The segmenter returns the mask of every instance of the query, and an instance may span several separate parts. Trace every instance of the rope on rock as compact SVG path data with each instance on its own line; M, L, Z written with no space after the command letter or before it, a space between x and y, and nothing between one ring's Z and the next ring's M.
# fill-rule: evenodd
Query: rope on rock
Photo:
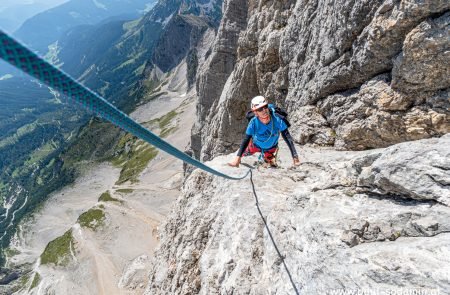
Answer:
M256 203L257 208L260 216L263 221L270 238L271 241L278 255L282 262L287 273L294 290L297 295L299 295L300 294L294 282L291 274L285 262L285 258L281 253L277 246L275 241L269 228L266 220L263 215L259 205L259 201L256 193L255 186L253 180L253 176L251 168L250 170L250 179Z
M227 175L205 165L179 150L144 127L119 110L105 99L79 83L70 76L41 58L26 47L15 40L0 30L0 58L4 60L22 71L35 78L79 104L84 108L109 121L115 125L175 157L187 163L197 167L205 171L224 178L233 180L237 180L245 178L249 174L249 170L245 175L239 177L235 177Z

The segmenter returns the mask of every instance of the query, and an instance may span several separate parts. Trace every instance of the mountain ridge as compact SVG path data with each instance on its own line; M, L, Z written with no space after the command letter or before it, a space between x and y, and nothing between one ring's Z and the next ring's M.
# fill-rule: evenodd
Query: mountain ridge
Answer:
M137 16L139 10L143 10L147 4L156 1L146 0L133 1L131 4L127 1L116 0L108 3L107 6L101 5L99 1L87 0L71 0L67 2L43 12L29 19L15 32L14 36L18 38L24 42L33 49L42 54L47 53L47 46L55 42L61 34L77 25L86 24L94 24L112 16L128 12L134 12ZM64 19L63 23L60 19Z

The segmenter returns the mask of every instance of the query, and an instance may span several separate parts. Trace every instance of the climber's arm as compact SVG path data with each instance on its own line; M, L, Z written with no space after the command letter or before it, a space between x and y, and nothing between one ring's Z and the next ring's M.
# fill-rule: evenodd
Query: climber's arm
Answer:
M285 130L281 132L281 134L284 140L288 146L290 150L294 162L294 166L298 166L300 163L297 152L295 148L294 142L292 137L289 132L287 128Z
M251 135L246 134L242 141L241 145L236 156L233 161L227 164L233 167L239 167L239 166L241 159L242 156L250 141L252 137Z

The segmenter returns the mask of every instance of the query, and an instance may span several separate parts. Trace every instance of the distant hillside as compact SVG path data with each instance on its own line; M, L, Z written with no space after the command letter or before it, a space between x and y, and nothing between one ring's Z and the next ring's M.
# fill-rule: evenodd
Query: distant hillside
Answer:
M48 7L41 3L31 3L29 4L19 4L11 6L3 10L0 10L0 29L4 30L11 33L18 29L22 24L26 20L36 14L46 9Z
M33 48L41 53L47 52L47 46L58 40L62 33L76 26L84 24L95 24L109 17L126 13L133 13L136 17L154 4L157 0L135 0L131 2L124 0L117 0L104 2L91 0L73 0L39 14L26 21L14 35Z
M114 102L120 106L125 98L128 103L153 83L150 73L157 68L165 72L169 71L185 57L203 29L208 25L216 26L221 15L221 0L203 1L181 0L168 0L158 2L151 11L138 20L123 23L123 25L118 21L92 26L77 27L67 33L58 44L56 58L62 63L65 70L79 76L81 81L89 87L99 87L101 94L107 97L115 96ZM74 50L75 42L80 51ZM185 15L178 18L177 15ZM143 83L144 78L148 81Z
M123 25L125 21L112 21L98 25L81 25L67 31L61 38L57 45L56 54L57 61L60 61L62 68L73 76L78 77L82 75L84 71L92 65L96 64L112 46L112 44L115 44L124 33Z

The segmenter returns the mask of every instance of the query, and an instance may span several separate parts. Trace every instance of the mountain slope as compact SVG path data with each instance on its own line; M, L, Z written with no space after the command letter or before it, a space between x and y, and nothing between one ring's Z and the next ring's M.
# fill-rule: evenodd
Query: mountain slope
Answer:
M48 7L41 3L32 3L30 4L26 4L12 5L6 8L7 9L0 10L0 28L6 32L12 33L19 28L22 23L27 19Z
M96 85L103 90L102 94L106 96L113 94L117 97L116 103L120 108L123 98L128 97L128 101L137 97L148 91L148 87L157 83L159 73L171 71L190 51L207 27L214 27L217 16L217 5L220 5L221 1L212 1L214 9L191 9L198 6L195 1L177 0L159 1L151 11L138 20L125 23L123 28L124 32L116 43L105 51L98 47L92 47L85 58L96 62L85 70L80 78L87 86ZM177 40L176 47L169 43L172 37ZM89 38L95 38L96 34L91 29ZM117 25L114 30L108 30L108 33L117 32L119 29ZM191 10L193 11L199 14L191 14ZM174 59L169 62L167 58ZM61 48L63 53L65 49Z
M150 0L141 0L133 1L117 0L105 2L90 0L71 0L56 7L41 13L29 19L16 31L15 36L20 39L32 48L42 54L47 53L47 46L58 40L62 33L78 25L87 24L95 24L109 17L126 13L132 13L137 16L146 9L148 9L148 5L157 2Z
M54 57L60 62L63 69L75 77L81 76L86 69L98 63L98 60L102 59L105 53L121 38L124 33L124 27L125 20L119 20L115 21L110 21L97 25L82 25L69 30L63 35L57 43L56 53Z
M230 182L196 170L189 177L169 219L161 232L161 244L152 263L146 294L295 294L291 280L300 294L368 293L376 289L388 293L417 290L436 294L450 290L448 253L450 204L449 144L450 118L448 47L449 4L444 1L322 1L261 1L225 0L223 7L223 17L212 49L199 73L196 85L198 92L197 121L192 131L191 144L193 154L213 167L230 174L243 174L247 169L234 169L227 166L239 144L246 125L245 112L253 95L264 95L271 101L288 109L294 137L297 143L332 146L337 149L349 150L384 149L340 152L330 148L304 147L300 153L301 167L289 169L290 154L281 143L281 169L254 169L254 179L261 209L269 228L269 233L258 213L249 181ZM256 157L242 159L251 166ZM272 237L281 253L280 258L272 242Z
M148 265L148 258L158 242L156 228L161 220L169 213L171 204L178 194L183 178L183 166L181 161L174 161L169 154L154 152L149 161L145 162L146 151L155 149L146 143L132 136L124 134L114 148L115 152L110 163L91 164L85 172L73 185L54 193L38 212L29 219L21 223L21 232L16 234L11 249L14 254L8 260L9 265L22 265L26 262L35 261L41 254L41 261L32 269L25 269L21 273L33 277L38 274L39 280L34 286L31 279L26 280L24 284L17 286L18 294L39 294L39 289L47 292L95 294L101 293L116 294L122 293L137 294L142 293L147 281L144 266ZM155 93L157 97L137 107L131 116L182 150L188 143L190 134L184 129L192 126L195 109L195 91L187 93L186 64L182 63L170 74L164 77L165 84ZM65 237L70 236L72 251L63 242ZM59 252L54 249L53 244L61 245L64 250Z

